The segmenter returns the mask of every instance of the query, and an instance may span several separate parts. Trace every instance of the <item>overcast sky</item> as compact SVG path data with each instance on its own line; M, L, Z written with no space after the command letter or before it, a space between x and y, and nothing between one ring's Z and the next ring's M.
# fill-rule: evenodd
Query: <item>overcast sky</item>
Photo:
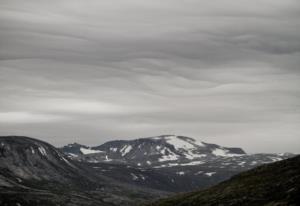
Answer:
M45 140L57 146L76 141L88 145L98 145L108 140L119 139L129 139L166 134L175 134L189 136L201 140L226 146L241 146L248 152L300 152L300 0L83 0L0 0L0 135L27 135Z

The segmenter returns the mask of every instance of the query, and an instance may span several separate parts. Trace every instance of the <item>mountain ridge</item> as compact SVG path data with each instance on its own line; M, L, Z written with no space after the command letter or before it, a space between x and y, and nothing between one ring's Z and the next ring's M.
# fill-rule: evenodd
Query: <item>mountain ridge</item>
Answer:
M101 173L97 173L85 164L70 159L58 149L47 143L33 138L17 136L2 136L0 139L0 205L42 205L73 205L102 205L106 206L125 205L132 205L136 202L161 196L165 192L141 187L123 182L118 181ZM48 198L53 196L53 200Z

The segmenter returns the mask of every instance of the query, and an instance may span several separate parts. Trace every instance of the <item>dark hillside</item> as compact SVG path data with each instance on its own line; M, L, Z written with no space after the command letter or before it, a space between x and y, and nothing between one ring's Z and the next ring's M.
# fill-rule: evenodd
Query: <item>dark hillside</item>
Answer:
M221 183L215 186L205 190L180 195L149 204L155 206L213 206L220 205L227 206L227 205L234 206L293 206L300 205L300 156L266 165L261 166L233 177L229 180Z

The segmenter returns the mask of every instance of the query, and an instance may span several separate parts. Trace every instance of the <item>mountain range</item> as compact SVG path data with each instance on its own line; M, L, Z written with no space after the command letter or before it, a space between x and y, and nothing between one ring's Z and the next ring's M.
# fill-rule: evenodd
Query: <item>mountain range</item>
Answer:
M231 148L196 140L190 137L171 135L158 136L131 140L119 140L107 142L99 146L90 147L76 143L67 145L61 148L61 151L68 155L71 159L85 163L99 172L124 182L150 188L162 190L170 192L184 192L207 187L215 184L243 171L248 170L262 164L270 163L288 158L294 155L289 153L277 154L247 154L242 148Z
M111 141L98 146L91 147L75 143L67 145L61 148L57 148L45 142L33 138L16 136L8 136L0 137L0 205L34 206L39 205L64 205L68 206L95 205L107 206L128 205L134 205L170 195L179 192L186 192L206 188L228 179L234 175L257 166L289 158L295 155L287 153L281 154L247 154L242 148L230 148L195 140L189 137L170 135L164 135L155 137L143 138L132 140L121 140Z

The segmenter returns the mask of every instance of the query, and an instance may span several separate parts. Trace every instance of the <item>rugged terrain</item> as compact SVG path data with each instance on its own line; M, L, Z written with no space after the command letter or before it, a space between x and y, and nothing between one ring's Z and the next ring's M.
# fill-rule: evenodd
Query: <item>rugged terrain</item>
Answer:
M300 156L298 156L293 158L266 165L261 166L246 172L244 172L231 178L231 179L205 190L183 194L149 204L149 206L209 206L222 205L241 206L239 205L248 206L295 206L300 205Z
M71 160L59 150L47 143L34 139L26 137L0 137L0 205L26 205L30 206L39 205L101 205L105 206L120 205L133 205L134 203L143 202L151 198L157 198L165 193L143 188L139 188L133 185L124 184L99 173L96 173L78 162Z
M68 206L99 205L108 206L127 205L131 206L170 195L177 192L186 192L198 189L207 188L231 177L236 174L262 164L278 161L294 156L290 154L247 154L240 148L231 148L203 142L187 137L170 135L161 136L124 141L112 141L96 147L90 147L78 144L71 144L59 149L49 144L39 140L27 137L13 136L0 137L0 205L34 206L39 205L64 205Z
M61 148L63 152L73 159L89 165L89 168L93 168L98 173L104 174L120 181L149 188L158 189L171 192L184 192L207 187L218 183L229 178L234 175L262 164L270 163L288 158L294 156L290 154L246 154L244 150L240 148L230 148L193 139L189 137L169 135L160 136L130 140L118 140L105 143L99 146L91 147L74 143Z

